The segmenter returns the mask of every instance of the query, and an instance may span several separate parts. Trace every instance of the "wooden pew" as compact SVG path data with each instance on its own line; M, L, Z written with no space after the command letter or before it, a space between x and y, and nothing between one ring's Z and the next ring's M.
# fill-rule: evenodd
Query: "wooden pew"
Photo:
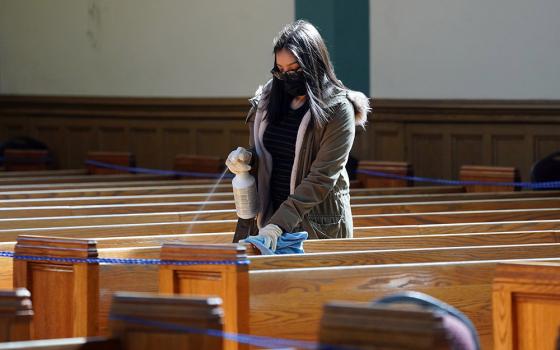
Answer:
M153 194L121 195L103 195L103 193L95 193L91 196L84 196L68 197L0 199L0 207L27 207L69 205L94 205L148 203L185 202L215 200L233 200L233 193L220 188L219 192ZM357 204L394 203L426 202L449 201L499 200L535 198L560 197L560 191L528 191L524 192L484 192L433 194L380 195L376 194L366 195L362 192L352 192L351 199L352 203ZM179 192L184 192L185 188L180 187ZM34 191L30 195L36 195Z
M357 238L322 240L308 240L304 242L304 249L308 252L348 251L361 250L409 248L419 248L465 246L522 244L551 243L560 243L560 229L536 231L490 232L476 233L454 233L396 236L383 236L382 232L376 232ZM204 234L151 235L120 237L88 237L96 240L99 248L152 247L172 243L180 244L185 243L231 243L233 237L232 233L209 233ZM13 251L16 242L0 242L0 251ZM342 245L337 244L342 241Z
M196 202L168 203L148 203L126 204L98 205L74 206L51 206L8 208L0 208L0 218L24 218L56 216L71 216L94 215L149 213L162 213L196 211L227 210L234 212L234 201L198 201ZM456 211L477 211L520 210L528 211L532 209L536 211L543 210L558 210L558 199L554 198L538 198L533 199L515 200L500 200L472 201L434 202L399 204L390 203L384 204L352 204L352 215L360 215L375 214L380 215L387 214L408 216L430 212L439 212L444 213Z
M104 237L126 237L144 235L170 235L224 233L232 234L237 220L220 220L218 221L200 221L160 223L96 225L86 226L38 228L12 229L0 230L0 241L10 242L15 241L18 235L44 235L56 237L73 237L77 238ZM356 238L374 235L383 236L418 235L433 234L460 233L493 232L533 231L554 230L558 229L560 220L526 220L516 221L458 223L440 224L378 226L354 227L354 237Z
M172 194L191 193L196 192L187 186L199 185L201 188L198 192L208 193L215 186L217 192L224 191L232 192L230 179L224 179L222 183L216 186L216 181L202 180L175 180L123 182L53 184L26 185L24 190L20 185L10 186L0 186L0 199L50 198L92 196L139 195ZM403 195L426 194L441 194L464 193L464 188L460 186L438 186L434 187L375 188L363 189L350 189L351 194L356 195Z
M326 240L309 240L304 243L305 253L316 253L345 252L371 250L387 250L433 248L474 247L488 246L500 249L507 249L511 246L560 243L560 231L542 232L529 231L527 232L491 233L455 234L419 236L372 237L364 238ZM192 244L201 243L206 244L231 242L231 234L211 234L203 235L144 236L121 238L95 238L100 256L106 258L159 258L159 246L166 244ZM4 258L0 267L0 287L10 288L12 283L12 260ZM15 242L0 243L0 251L14 251ZM252 255L256 254L254 249L249 249ZM443 250L444 255L450 251Z
M353 215L353 219L355 227L378 226L384 226L424 224L466 223L483 222L493 222L519 220L554 220L560 218L560 208L541 208L539 209L516 209L469 211L457 212L410 213L400 214Z
M116 293L113 298L111 309L111 319L110 324L111 336L120 340L123 349L149 349L208 350L232 348L232 344L219 337L202 334L190 333L159 328L155 326L135 323L136 320L141 320L171 324L181 327L219 331L223 331L223 312L221 307L222 301L218 298L204 298L169 296L135 293Z
M44 149L5 149L3 153L4 157L4 166L7 171L35 171L46 170L52 166L52 160L49 151Z
M477 165L463 165L460 170L459 177L461 181L494 182L506 182L511 183L520 181L520 175L518 169L511 167L483 166ZM507 187L491 185L466 185L467 192L480 192L511 191L517 190L519 189L512 186Z
M186 202L229 201L233 205L233 192L213 192L209 193L199 192L179 194L116 196L67 197L55 198L35 198L0 200L0 207L5 208L57 206L112 205L148 204L178 203ZM429 194L411 195L351 195L351 202L356 205L361 204L410 205L426 203L437 204L454 203L460 201L465 201L469 203L482 203L486 201L497 202L517 202L545 199L553 200L560 196L560 191L544 191L540 192L471 193L433 195Z
M180 172L193 172L215 174L220 174L224 172L225 167L225 161L222 157L207 156L195 155L183 154L179 154L175 156L173 167L173 170Z
M448 337L443 327L442 317L427 310L389 306L377 306L364 303L348 302L328 302L323 308L317 348L336 348L369 349L373 346L387 348L408 348L432 350L443 350L451 348ZM125 307L133 318L130 323L122 322L121 326L114 331L111 338L74 338L58 339L39 342L34 341L0 344L0 349L41 349L45 350L78 349L161 349L210 349L215 350L232 348L217 339L199 335L197 340L194 335L164 332L154 327L135 327L133 321L145 320L150 321L154 319L154 314L139 309L142 303L156 304L156 311L162 312L170 318L176 317L177 312L170 313L165 304L148 294L117 293L115 297L115 305L120 308L126 303ZM165 298L181 306L182 315L188 314L203 315L196 320L185 320L185 326L189 328L221 330L220 309L213 307L212 300L189 298L189 303L194 304L185 307L184 298L175 296ZM157 317L167 324L177 325L177 321L172 323L161 315ZM114 317L128 316L122 312L118 313L112 311ZM138 330L145 331L138 337ZM262 348L265 341L259 341Z
M191 350L219 350L228 348L222 338L213 336L185 331L190 329L212 330L221 332L223 328L221 302L220 298L206 298L170 296L142 293L116 293L113 298L111 310L111 337L69 338L35 341L0 343L0 349L72 350L76 349L105 350L145 350L168 349ZM174 329L161 328L160 325L172 325ZM58 333L62 334L66 331L71 334L71 329L64 330L58 329Z
M379 172L402 176L414 176L411 164L404 162L380 161L370 161L364 160L359 162L357 175L356 176L360 183L361 187L371 188L372 187L405 187L415 185L412 181L401 180L382 177L378 177L359 172L360 170Z
M29 290L22 288L17 289L10 289L0 290L0 342L4 342L24 340L30 340L30 330L33 313Z
M57 283L58 289L65 288L67 292L57 291L57 295L62 294L66 295L64 305L48 306L47 301L54 303L56 299L48 296L47 288L42 288L44 302L34 304L43 307L53 307L55 313L68 314L63 309L68 306L67 300L82 300L70 305L87 305L98 298L94 288L89 289L82 287L80 296L75 284L81 285L86 279L90 285L98 282L101 290L101 305L107 305L110 291L121 290L152 291L157 290L157 265L102 265L88 268L99 270L99 280L81 263L56 263L41 261L16 260L14 266L14 286L27 285L32 277L39 278L46 282ZM286 256L263 256L251 257L250 271L257 273L261 268L282 269L289 266L289 270L307 270L313 266L322 266L335 265L334 269L344 269L339 264L361 264L375 261L378 265L394 266L393 262L404 261L413 262L412 251L402 251L396 252L389 251L321 254L307 254L293 258ZM197 265L186 266L180 265L166 265L159 268L166 271L167 277L160 276L160 286L170 278L181 285L170 289L162 289L163 292L178 291L181 286L197 294L202 291L213 292L210 287L214 281L221 281L212 273L203 273L207 268L212 269L217 266ZM39 256L91 256L94 251L91 241L86 243L75 240L58 240L63 244L47 244L43 241L22 238L23 245L16 249L17 254ZM160 257L166 261L183 260L186 255L198 260L217 260L246 259L243 248L232 245L223 246L206 250L200 246L173 246L164 246ZM550 244L550 255L545 250L549 247L528 245L517 251L513 249L506 251L502 249L495 249L491 256L498 259L507 256L512 259L516 257L533 258L554 257L559 256L560 248ZM440 248L431 252L425 251L420 261L431 261L445 262L446 256ZM484 247L476 248L465 248L471 252L462 256L463 260L484 259L490 258L484 252L479 255L474 251L491 251ZM36 264L47 266L53 264L60 268L54 269L43 268L41 276L23 272L33 270ZM187 287L180 279L203 279L200 286ZM225 268L232 273L232 269L247 269L246 265L221 265L216 268ZM68 274L63 274L64 280L59 277L63 264ZM101 321L106 313L107 306L101 306ZM454 259L461 255L460 249L454 251ZM83 297L86 291L94 292L93 296ZM73 276L78 273L88 277ZM352 266L357 269L367 267ZM226 320L228 314L226 302ZM37 284L31 283L32 289ZM37 313L46 312L38 309Z
M98 151L94 152L87 152L87 160L111 164L120 166L131 167L135 167L135 158L133 154L129 152L111 152ZM91 164L87 164L87 169L89 174L118 174L129 173L113 169L96 166Z
M560 263L526 263L522 264L498 264L493 285L493 314L494 336L494 349L499 350L512 349L550 349L554 348L560 322Z
M473 320L479 332L484 348L491 348L491 283L496 261L478 262L462 262L380 265L373 266L303 269L288 269L255 271L249 270L249 286L241 286L230 283L231 289L208 279L200 281L202 271L208 276L223 270L218 266L161 266L160 290L181 293L201 293L200 286L204 285L207 292L215 294L219 291L224 299L227 330L228 301L242 305L244 301L236 301L249 295L250 321L249 327L252 334L286 337L301 339L312 339L317 326L319 305L328 298L364 301L403 290L417 290L434 296L457 307ZM168 276L182 272L180 280L171 281ZM243 280L245 271L239 270L238 280ZM232 290L238 290L240 294L236 294Z
M64 210L63 214L78 214L67 216L58 216L56 208L53 212L46 207L39 207L26 209L20 208L4 211L0 210L0 216L9 216L8 212L15 212L16 218L0 218L0 226L5 229L50 227L55 226L61 227L103 224L113 224L171 222L201 220L235 220L237 217L234 209L227 209L235 204L226 201L213 201L208 204L190 204L200 202L187 202L182 208L187 210L153 213L107 214L80 215L80 208ZM417 216L413 213L443 212L450 215L454 212L489 210L524 209L543 209L560 207L560 199L554 198L527 198L523 200L492 200L467 202L463 201L414 203L404 204L387 203L383 204L352 204L352 211L355 216L369 215L368 218L375 214L379 218L390 217L394 221L406 223L405 219L400 220L401 216ZM29 220L22 220L22 216L29 217ZM171 204L170 207L174 208L179 205ZM383 215L381 214L402 214L400 215ZM41 215L36 217L26 215ZM460 213L460 215L467 215L467 213ZM163 208L166 206L157 206Z
M10 178L33 177L39 177L46 176L50 177L55 176L64 176L87 175L87 169L66 169L64 170L40 170L34 171L30 170L26 171L0 171L0 178Z
M540 209L513 209L478 211L446 212L422 213L357 215L353 216L354 227L358 228L363 227L383 226L390 227L397 226L416 225L460 223L507 222L517 220L533 221L542 220L557 220L560 216L560 209L554 208L542 208ZM155 223L140 223L146 218L151 221L149 216L129 216L119 221L123 224L129 222L141 222L138 224L129 224L136 230L141 230L148 226L163 230L172 227L185 233L198 232L221 232L234 231L237 220L230 211L209 212L203 211L199 212L171 213L158 217ZM159 222L163 218L176 221ZM86 220L86 227L94 221ZM35 228L24 228L21 230L32 230ZM0 232L16 231L7 229ZM48 228L37 228L37 230L48 229Z
M49 184L64 184L62 185L58 185L59 188L72 183L84 183L101 182L99 183L108 182L116 182L123 181L121 182L141 181L168 180L172 177L159 175L139 174L108 174L104 175L84 175L66 176L62 177L58 176L44 176L34 177L12 178L0 178L0 187L9 186L19 186L21 190L22 185L34 185L36 186L40 184L46 185Z
M91 189L111 188L115 191L131 189L144 191L152 187L163 188L170 189L168 187L198 184L200 186L205 185L203 191L207 191L208 187L217 181L201 180L184 180L154 179L150 180L146 179L142 180L143 175L116 175L88 175L84 177L82 182L74 182L62 181L58 183L29 183L24 186L21 184L0 184L0 193L5 194L34 191L43 191L51 193L54 191L60 191L63 195L64 191L73 190L77 192L82 192ZM85 182L88 178L93 180L89 182ZM229 188L231 188L231 184L228 184ZM146 175L149 177L154 175Z
M324 305L320 324L319 343L327 344L332 348L343 347L358 347L367 344L375 349L405 349L428 350L447 350L452 349L452 345L446 332L441 315L412 305L406 307L395 305L374 305L370 303L330 302Z
M410 236L381 236L375 233L368 237L356 238L346 238L327 240L308 240L303 243L304 250L309 253L344 251L375 250L414 248L459 247L478 246L489 246L552 243L560 243L560 230L552 231L529 231L489 233L456 233ZM97 241L97 245L108 256L118 257L125 254L133 247L145 255L145 251L137 248L156 248L164 244L175 244L198 243L212 244L231 243L232 233L210 233L208 234L172 235L161 236L155 235L107 238L91 237ZM1 242L0 251L13 252L16 242ZM5 264L2 270L3 280L11 281L11 264Z

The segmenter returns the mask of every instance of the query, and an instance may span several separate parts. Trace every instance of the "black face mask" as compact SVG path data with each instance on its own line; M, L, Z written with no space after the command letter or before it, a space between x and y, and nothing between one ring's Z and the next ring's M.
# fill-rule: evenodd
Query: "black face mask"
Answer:
M301 96L306 94L307 90L306 91L305 78L301 75L297 75L299 76L293 78L284 80L284 90L288 95L293 97L297 96Z

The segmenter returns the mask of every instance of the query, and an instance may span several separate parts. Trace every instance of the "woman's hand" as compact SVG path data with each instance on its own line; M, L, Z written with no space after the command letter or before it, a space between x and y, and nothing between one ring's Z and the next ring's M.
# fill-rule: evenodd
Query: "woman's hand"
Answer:
M248 172L251 168L249 164L251 160L251 153L242 147L238 147L238 148L230 153L227 158L225 163L228 168L232 173L236 174L244 172Z
M269 224L259 230L257 237L259 236L263 238L264 244L267 248L270 248L274 252L276 251L278 238L282 235L283 231L280 227L274 224Z

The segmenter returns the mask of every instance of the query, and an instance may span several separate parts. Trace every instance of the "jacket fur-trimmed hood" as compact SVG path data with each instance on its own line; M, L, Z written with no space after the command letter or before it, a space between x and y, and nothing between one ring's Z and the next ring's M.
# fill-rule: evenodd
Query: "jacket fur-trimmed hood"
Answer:
M367 117L371 110L369 98L361 92L348 89L341 91L333 97L343 94L345 94L347 99L352 103L355 113L355 125L358 126L365 127L367 121ZM259 86L254 96L249 101L253 108L257 109L261 100L271 88L272 84L272 78L264 85Z
M355 114L355 124L362 127L366 126L368 114L371 112L370 102L369 98L361 92L351 90L347 90L347 97L352 104L354 108Z

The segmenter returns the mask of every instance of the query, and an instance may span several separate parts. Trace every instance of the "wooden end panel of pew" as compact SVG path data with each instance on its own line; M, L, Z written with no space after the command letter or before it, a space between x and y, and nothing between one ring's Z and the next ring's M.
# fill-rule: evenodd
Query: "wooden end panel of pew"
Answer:
M499 264L496 269L496 273L493 285L493 303L494 349L500 350L505 349L511 350L516 349L520 350L531 349L553 349L560 324L560 263L528 263L526 264Z
M516 182L520 181L520 177L518 169L511 167L482 166L470 165L465 165L461 167L459 177L461 181L493 182ZM512 191L519 189L512 186L473 185L467 185L466 188L467 192L489 192Z
M358 168L358 170L368 170L402 176L413 176L413 172L412 167L409 163L403 162L377 161L360 161ZM378 177L362 173L358 173L356 178L360 181L361 187L370 188L375 188L379 187L383 188L392 187L402 187L413 186L413 182L405 180L380 177Z
M88 152L87 156L87 160L89 160L106 163L112 164L120 166L131 167L135 166L135 159L133 154L129 152ZM87 164L87 169L89 174L122 174L123 171L106 168L99 167L94 165Z
M441 317L429 311L413 305L372 305L368 303L330 302L324 306L320 324L319 339L320 344L327 347L350 346L354 349L369 349L373 348L386 349L446 350L450 347Z
M146 350L165 349L190 350L218 350L223 348L224 344L223 338L194 332L188 332L184 330L223 330L223 312L221 308L221 302L219 298L186 297L141 293L116 293L113 298L110 317L110 325L112 337L119 339L124 349Z
M14 261L14 288L27 288L31 293L35 314L31 329L31 339L61 338L97 335L98 331L97 319L99 298L98 273L98 264L92 264L81 262L53 261L48 258L78 259L95 258L97 254L96 242L92 240L64 239L51 239L47 237L19 236L14 251L17 258Z
M224 170L225 166L225 162L223 158L219 157L208 156L194 155L180 154L175 156L173 168L175 171L186 172L194 172L214 174L221 174ZM201 178L199 177L192 177L195 178Z
M4 290L0 291L0 342L28 340L30 339L30 328L33 315L32 305L29 291L25 287L12 290Z
M48 150L31 149L27 150L21 149L7 149L4 151L5 163L5 167L7 171L30 171L47 170L49 167L51 162Z
M159 289L161 293L170 293L200 296L216 295L223 300L225 317L224 318L224 331L229 332L247 334L249 329L248 311L249 307L249 290L247 256L244 246L234 244L212 245L186 245L164 244L161 249L161 260L170 262L187 260L193 263L188 265L161 265L159 275ZM246 349L242 345L226 342L225 349Z

